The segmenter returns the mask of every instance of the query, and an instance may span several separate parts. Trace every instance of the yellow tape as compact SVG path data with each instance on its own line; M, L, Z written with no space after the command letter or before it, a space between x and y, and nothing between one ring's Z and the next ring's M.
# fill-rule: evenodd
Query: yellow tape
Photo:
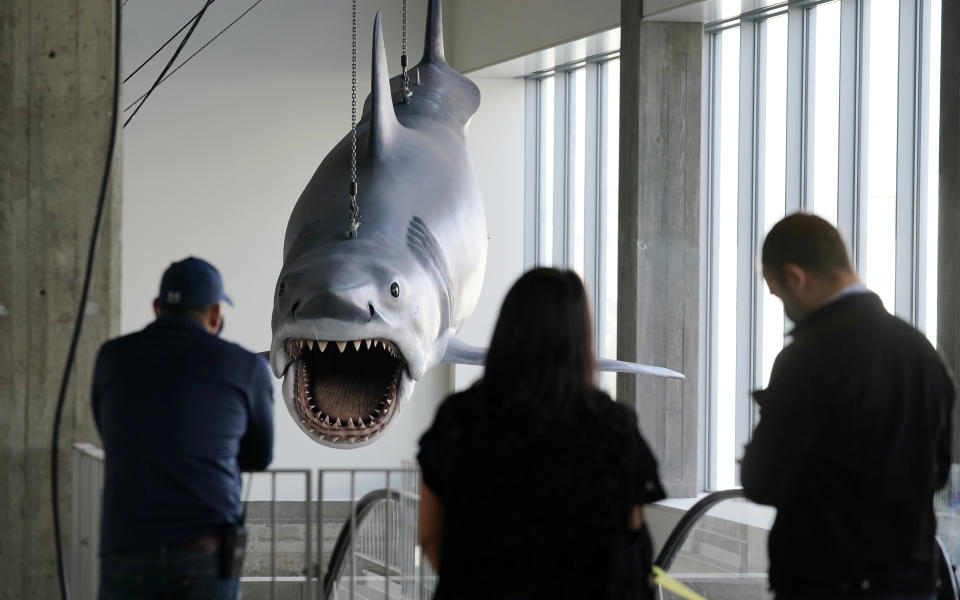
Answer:
M653 566L652 571L651 580L654 585L658 585L667 590L679 596L688 600L707 600L706 598L698 594L688 587L669 576L664 570L657 566Z

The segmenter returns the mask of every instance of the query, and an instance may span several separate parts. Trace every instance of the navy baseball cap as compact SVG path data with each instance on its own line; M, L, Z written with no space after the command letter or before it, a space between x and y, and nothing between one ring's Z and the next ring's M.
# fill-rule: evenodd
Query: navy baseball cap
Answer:
M209 263L199 258L191 257L171 264L163 274L161 281L158 301L162 304L179 305L193 307L205 307L224 301L232 306L233 302L223 291L222 279L217 269Z

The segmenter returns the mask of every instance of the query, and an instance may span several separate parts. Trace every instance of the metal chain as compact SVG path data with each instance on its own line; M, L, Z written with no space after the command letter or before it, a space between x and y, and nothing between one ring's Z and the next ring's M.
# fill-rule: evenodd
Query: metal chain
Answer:
M351 173L350 196L350 207L348 211L348 228L346 232L346 238L358 238L358 230L360 223L360 218L357 200L358 185L357 180L357 79L358 32L357 0L352 1L352 55L351 116Z
M402 69L401 82L401 102L405 104L410 103L413 95L413 91L407 71L408 62L407 49L407 0L402 0L402 44L401 65Z

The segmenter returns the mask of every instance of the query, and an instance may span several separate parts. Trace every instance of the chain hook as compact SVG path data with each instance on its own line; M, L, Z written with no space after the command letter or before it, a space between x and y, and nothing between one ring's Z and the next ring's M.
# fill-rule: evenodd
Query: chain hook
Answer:
M401 80L401 88L400 101L404 104L408 104L412 101L413 91L408 73L407 38L407 0L402 0L402 44L401 65L402 69Z

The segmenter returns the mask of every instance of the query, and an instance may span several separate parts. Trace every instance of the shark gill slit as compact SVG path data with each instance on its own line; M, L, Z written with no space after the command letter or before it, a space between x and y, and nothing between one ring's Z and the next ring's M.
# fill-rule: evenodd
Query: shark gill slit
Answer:
M408 226L406 239L408 247L426 271L439 292L438 297L440 308L440 333L450 326L450 316L454 300L454 288L451 274L438 242L425 222L419 216L413 215Z

